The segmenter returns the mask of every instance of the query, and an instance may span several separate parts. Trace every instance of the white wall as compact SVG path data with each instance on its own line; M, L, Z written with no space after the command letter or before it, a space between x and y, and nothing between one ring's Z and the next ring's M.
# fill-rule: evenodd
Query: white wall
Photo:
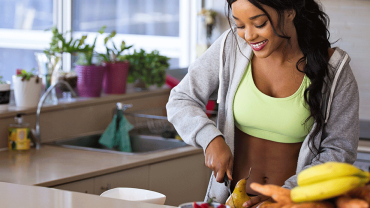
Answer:
M325 11L330 17L330 23L331 41L333 42L339 39L339 41L333 45L333 48L337 46L346 51L347 51L351 58L351 66L359 86L360 96L360 119L365 120L370 120L370 0L321 0L323 6ZM227 21L224 15L224 8L226 0L209 0L207 7L216 10L219 14L221 20L219 21L220 25L215 29L214 36L219 36L221 33L229 28Z
M351 58L351 62L350 63L358 84L360 93L360 119L366 120L370 120L370 38L370 0L322 0L322 2L324 9L331 19L330 30L332 36L331 41L340 40L333 46L338 46L348 52Z

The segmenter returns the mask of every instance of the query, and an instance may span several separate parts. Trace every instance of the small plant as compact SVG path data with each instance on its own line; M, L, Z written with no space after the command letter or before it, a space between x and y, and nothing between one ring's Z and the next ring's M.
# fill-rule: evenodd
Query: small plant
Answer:
M88 66L92 65L93 55L94 57L94 51L96 44L97 36L96 36L92 45L84 44L83 50L78 52L78 57L77 64L79 65L83 65ZM103 35L105 26L104 26L97 32Z
M22 77L22 81L26 81L25 80L29 81L31 78L32 77L36 76L36 83L40 82L39 81L39 77L37 76L33 73L35 70L35 68L32 68L31 71L27 72L25 69L17 70L17 77Z
M120 57L123 51L130 49L133 46L126 46L126 45L125 41L122 41L119 50L118 48L114 43L112 39L115 37L116 33L116 31L114 30L110 33L111 34L104 39L104 44L106 49L106 53L104 54L99 54L100 57L106 62L116 62L118 57ZM114 48L110 48L109 49L108 44L110 41L113 47ZM104 31L106 27L104 25L102 29L104 33Z
M71 31L67 31L67 32L63 34L58 31L57 27L55 27L55 26L47 30L51 30L53 35L51 41L49 45L50 45L48 49L44 50L45 55L55 55L59 53L60 54L65 53L63 52L74 54L74 53L88 51L86 50L88 49L83 47L85 41L87 37L87 35L82 36L81 39L73 39L73 37L72 36L68 42L65 37L68 33L71 33Z
M158 51L155 50L150 53L147 53L142 49L138 52L135 50L133 54L129 54L124 56L120 56L118 60L128 60L130 63L128 80L126 81L131 84L137 80L141 80L145 83L146 87L156 84L160 88L165 82L165 71L170 66L168 62L170 58L160 55Z
M0 84L7 84L7 83L4 79L3 81L3 76L0 76Z

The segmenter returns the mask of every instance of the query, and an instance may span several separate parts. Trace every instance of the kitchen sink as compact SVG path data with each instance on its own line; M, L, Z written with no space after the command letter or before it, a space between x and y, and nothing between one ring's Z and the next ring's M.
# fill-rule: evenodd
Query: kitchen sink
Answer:
M100 135L101 134L95 135L81 137L62 141L56 141L46 144L51 145L62 146L62 147L78 149L94 151L114 153L123 154L141 154L150 153L158 151L172 149L187 146L187 144L181 141L174 139L167 139L159 136L143 135L134 135L130 136L130 140L131 144L132 152L122 152L117 149L110 149L99 143Z

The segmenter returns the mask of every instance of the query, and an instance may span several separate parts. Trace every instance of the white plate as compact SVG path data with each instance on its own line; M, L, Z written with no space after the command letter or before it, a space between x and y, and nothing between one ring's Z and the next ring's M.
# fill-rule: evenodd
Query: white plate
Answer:
M115 188L106 191L101 194L100 196L105 197L119 199L130 201L136 201L150 203L161 205L165 204L166 196L160 193L153 191L143 189L131 188Z

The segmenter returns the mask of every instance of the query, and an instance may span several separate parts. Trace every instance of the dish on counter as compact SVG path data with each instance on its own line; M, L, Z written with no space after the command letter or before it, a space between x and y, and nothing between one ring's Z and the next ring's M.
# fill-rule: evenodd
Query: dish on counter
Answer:
M132 188L113 188L102 193L100 196L105 197L119 199L130 201L134 201L143 202L161 205L164 205L166 198L166 196L162 194L157 192L144 189Z

